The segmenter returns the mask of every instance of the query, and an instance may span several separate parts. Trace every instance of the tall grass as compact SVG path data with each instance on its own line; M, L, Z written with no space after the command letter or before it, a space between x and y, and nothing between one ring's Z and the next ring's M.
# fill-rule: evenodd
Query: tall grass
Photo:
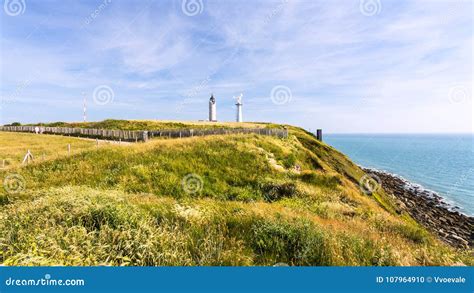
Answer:
M399 215L392 211L393 201L381 191L369 197L359 190L357 182L363 172L343 155L316 140L302 130L292 128L288 139L247 135L205 137L160 141L124 146L104 146L24 167L0 171L0 179L14 173L24 178L27 187L14 195L0 187L0 262L9 265L272 265L282 262L291 265L449 265L458 263L473 264L473 258L468 251L457 251L441 243L405 214ZM197 185L186 186L189 174ZM30 134L33 145L36 137Z
M0 168L4 167L8 168L20 166L27 151L30 150L34 157L36 162L40 162L46 160L52 160L69 154L68 143L71 147L71 155L88 149L92 149L96 146L96 142L92 140L62 136L44 135L38 135L27 133L22 133L0 132ZM5 159L5 166L2 165Z

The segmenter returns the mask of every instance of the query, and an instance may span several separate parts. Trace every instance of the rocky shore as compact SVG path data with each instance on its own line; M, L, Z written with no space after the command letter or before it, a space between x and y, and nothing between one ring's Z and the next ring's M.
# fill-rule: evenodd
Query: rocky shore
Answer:
M458 211L456 207L453 207L442 200L444 199L434 192L427 190L404 179L395 175L382 171L364 168L365 172L375 177L385 191L395 197L398 203L399 213L403 210L409 213L413 218L440 237L445 242L457 248L474 248L474 218L463 214Z

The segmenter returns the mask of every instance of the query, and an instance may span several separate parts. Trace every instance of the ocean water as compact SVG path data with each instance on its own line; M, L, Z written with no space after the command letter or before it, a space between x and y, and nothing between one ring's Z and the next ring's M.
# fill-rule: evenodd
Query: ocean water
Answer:
M324 141L347 155L356 163L363 166L387 171L400 176L427 189L434 191L444 198L447 203L459 207L461 212L470 215L474 215L474 134L408 134L329 134L324 136Z

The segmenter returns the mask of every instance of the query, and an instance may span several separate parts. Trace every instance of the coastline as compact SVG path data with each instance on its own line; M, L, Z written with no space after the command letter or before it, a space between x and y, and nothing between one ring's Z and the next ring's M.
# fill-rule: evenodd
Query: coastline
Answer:
M397 175L388 172L370 168L361 167L366 173L376 177L384 190L396 198L399 209L405 211L409 214L417 221L429 230L433 232L443 241L454 247L466 249L474 248L474 217L459 212L456 207L449 204L439 195L436 192L425 189L420 185L411 182Z

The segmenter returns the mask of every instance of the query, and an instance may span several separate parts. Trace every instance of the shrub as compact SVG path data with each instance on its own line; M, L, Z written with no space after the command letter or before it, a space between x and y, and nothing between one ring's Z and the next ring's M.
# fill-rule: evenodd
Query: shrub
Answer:
M397 225L396 228L397 231L406 238L409 239L415 243L426 243L428 240L429 235L428 234L425 230L421 228L411 224L404 224L400 225Z
M262 195L261 194L258 190L254 190L250 188L235 187L231 187L228 193L227 199L230 200L240 201L247 202L251 202L256 200L261 199Z
M318 172L307 170L305 170L299 175L301 180L307 183L323 187L332 188L334 188L342 183L340 179L337 175L325 174Z
M294 166L296 162L296 155L293 153L288 154L290 155L285 156L283 160L282 161L284 167L288 169Z
M0 194L0 206L8 204L9 202L8 196L5 194Z
M308 221L301 220L287 221L282 219L278 219L273 221L265 220L258 221L253 227L253 240L252 245L257 256L257 263L267 263L274 264L282 262L291 265L331 265L331 258L328 252L329 250L326 246L326 236L324 232L318 229Z
M298 195L298 191L296 186L294 183L290 182L280 183L267 183L262 185L261 189L264 195L264 199L268 202L273 202L279 200L283 198L290 198L294 197Z

